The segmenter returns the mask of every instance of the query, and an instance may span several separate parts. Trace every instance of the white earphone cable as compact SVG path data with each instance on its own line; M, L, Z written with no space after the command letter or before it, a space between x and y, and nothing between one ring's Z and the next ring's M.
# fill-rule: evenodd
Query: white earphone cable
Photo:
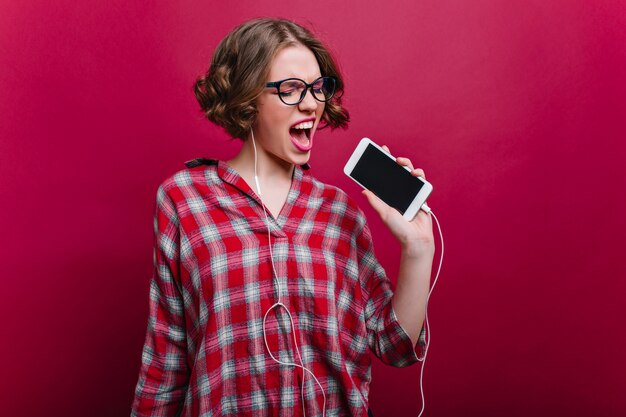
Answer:
M435 220L439 234L441 243L441 250L440 259L436 275L427 297L425 312L425 334L426 344L423 358L419 359L422 363L420 374L420 388L422 403L422 407L418 416L421 417L425 409L425 399L423 387L423 379L425 363L431 339L430 326L428 316L428 304L434 288L438 280L442 265L444 254L444 242L440 224L435 214L428 207L428 213L432 215Z
M270 357L276 362L280 364L294 366L303 369L302 378L301 395L304 417L306 417L306 411L304 393L305 375L305 371L309 373L314 379L321 390L323 395L323 408L322 417L325 417L325 410L326 398L324 390L321 384L312 371L305 367L298 347L295 327L291 313L285 304L281 303L281 285L275 267L273 260L273 255L271 239L271 233L267 211L263 202L261 189L257 173L257 150L253 130L251 130L254 152L254 171L256 190L259 197L265 216L265 221L268 232L268 242L270 253L270 257L274 279L278 285L278 301L268 309L264 316L263 323L263 332L265 344ZM294 345L301 365L291 362L284 362L275 358L270 349L267 341L265 328L267 316L272 309L278 307L283 307L286 311L289 317L291 324L291 331L293 335Z

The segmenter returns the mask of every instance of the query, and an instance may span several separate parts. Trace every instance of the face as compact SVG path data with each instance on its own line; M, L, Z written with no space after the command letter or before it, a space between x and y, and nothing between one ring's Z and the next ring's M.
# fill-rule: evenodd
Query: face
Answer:
M286 105L279 98L276 88L267 88L257 101L258 111L256 123L253 128L256 143L262 150L279 163L300 165L306 163L309 159L315 133L323 113L325 104L314 99L309 89L303 100L297 105ZM301 45L283 48L275 57L271 65L269 77L266 82L280 81L289 78L299 78L310 83L321 76L320 68L312 51Z

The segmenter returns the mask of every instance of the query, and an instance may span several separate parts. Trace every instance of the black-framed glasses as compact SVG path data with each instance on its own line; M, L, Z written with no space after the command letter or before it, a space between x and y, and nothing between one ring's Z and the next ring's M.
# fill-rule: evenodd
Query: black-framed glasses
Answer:
M334 95L336 84L336 77L324 76L316 79L310 85L301 79L295 78L290 78L278 81L266 83L266 87L272 88L276 88L280 99L284 103L288 105L296 105L301 103L309 89L312 95L317 101L324 102L329 101Z

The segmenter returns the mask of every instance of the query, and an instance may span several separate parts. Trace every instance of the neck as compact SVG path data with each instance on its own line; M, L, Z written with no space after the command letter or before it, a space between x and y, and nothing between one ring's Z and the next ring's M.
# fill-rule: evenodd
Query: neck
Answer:
M267 153L257 144L256 150L257 154L257 162L256 175L265 181L270 180L286 180L290 182L293 175L294 165L286 162ZM228 161L229 165L233 168L246 180L254 178L255 172L255 154L252 139L248 139L244 143L239 153L232 159Z

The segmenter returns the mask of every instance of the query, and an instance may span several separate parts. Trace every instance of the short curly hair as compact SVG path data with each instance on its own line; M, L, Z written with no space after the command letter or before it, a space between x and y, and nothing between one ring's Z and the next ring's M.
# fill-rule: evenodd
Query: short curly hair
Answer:
M290 20L263 18L245 22L230 32L220 43L215 51L208 71L197 79L193 91L207 119L224 128L234 138L246 140L256 119L257 111L256 101L265 88L266 79L269 75L271 63L278 52L287 46L303 45L312 51L320 67L322 76L334 76L337 80L335 94L331 100L326 103L320 128L346 128L349 121L349 112L341 105L344 86L338 67L327 48L306 28Z

